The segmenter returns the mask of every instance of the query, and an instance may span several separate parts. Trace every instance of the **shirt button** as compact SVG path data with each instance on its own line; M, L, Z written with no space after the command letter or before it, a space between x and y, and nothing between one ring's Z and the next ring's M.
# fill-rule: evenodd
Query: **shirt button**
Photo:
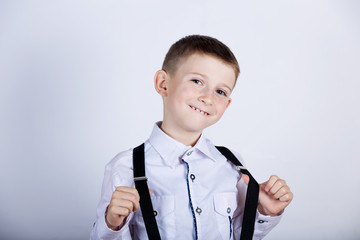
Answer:
M193 151L190 151L185 155L190 156L191 155Z
M158 213L155 209L154 211L154 216L157 216L158 214Z
M258 223L262 224L263 223L266 221L262 220L258 220Z
M231 212L231 208L227 208L227 213L230 213Z
M195 179L195 175L193 174L190 175L191 180L194 180Z
M197 207L196 210L197 213L200 214L201 214L202 211L201 208Z

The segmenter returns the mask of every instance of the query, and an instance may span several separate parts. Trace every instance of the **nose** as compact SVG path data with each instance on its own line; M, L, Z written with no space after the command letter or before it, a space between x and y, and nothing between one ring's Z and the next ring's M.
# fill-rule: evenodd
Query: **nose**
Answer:
M201 92L200 96L199 96L198 100L206 105L212 105L213 103L213 94L208 90L206 91Z

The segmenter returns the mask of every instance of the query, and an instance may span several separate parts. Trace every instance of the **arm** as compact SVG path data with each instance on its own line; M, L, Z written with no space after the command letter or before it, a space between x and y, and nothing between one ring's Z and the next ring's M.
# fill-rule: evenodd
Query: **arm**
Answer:
M107 239L119 239L130 240L131 236L129 227L129 223L133 216L132 212L137 210L138 206L136 198L137 191L133 187L133 174L131 166L132 156L131 151L127 151L122 153L121 153L113 159L110 163L106 165L103 183L102 185L101 198L97 208L97 216L96 221L91 232L90 239L94 240Z

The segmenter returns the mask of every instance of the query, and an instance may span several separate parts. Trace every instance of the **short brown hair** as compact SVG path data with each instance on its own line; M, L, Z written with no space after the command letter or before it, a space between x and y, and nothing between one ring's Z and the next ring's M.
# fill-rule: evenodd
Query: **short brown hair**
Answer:
M228 64L233 68L235 75L235 80L237 79L240 72L240 69L237 61L234 55L230 49L224 44L218 40L214 38L208 36L198 35L189 35L179 40L172 45L167 53L162 66L163 70L171 74L175 73L178 67L179 62L183 59L195 53L206 54L216 57Z

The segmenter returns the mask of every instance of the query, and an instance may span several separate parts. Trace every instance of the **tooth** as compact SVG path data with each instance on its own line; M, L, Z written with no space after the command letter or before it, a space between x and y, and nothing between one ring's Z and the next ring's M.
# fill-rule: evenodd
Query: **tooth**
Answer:
M204 112L202 111L199 112L202 114L204 114Z
M191 108L195 110L195 107L193 107Z
M197 108L196 111L200 112L199 108L198 110Z

